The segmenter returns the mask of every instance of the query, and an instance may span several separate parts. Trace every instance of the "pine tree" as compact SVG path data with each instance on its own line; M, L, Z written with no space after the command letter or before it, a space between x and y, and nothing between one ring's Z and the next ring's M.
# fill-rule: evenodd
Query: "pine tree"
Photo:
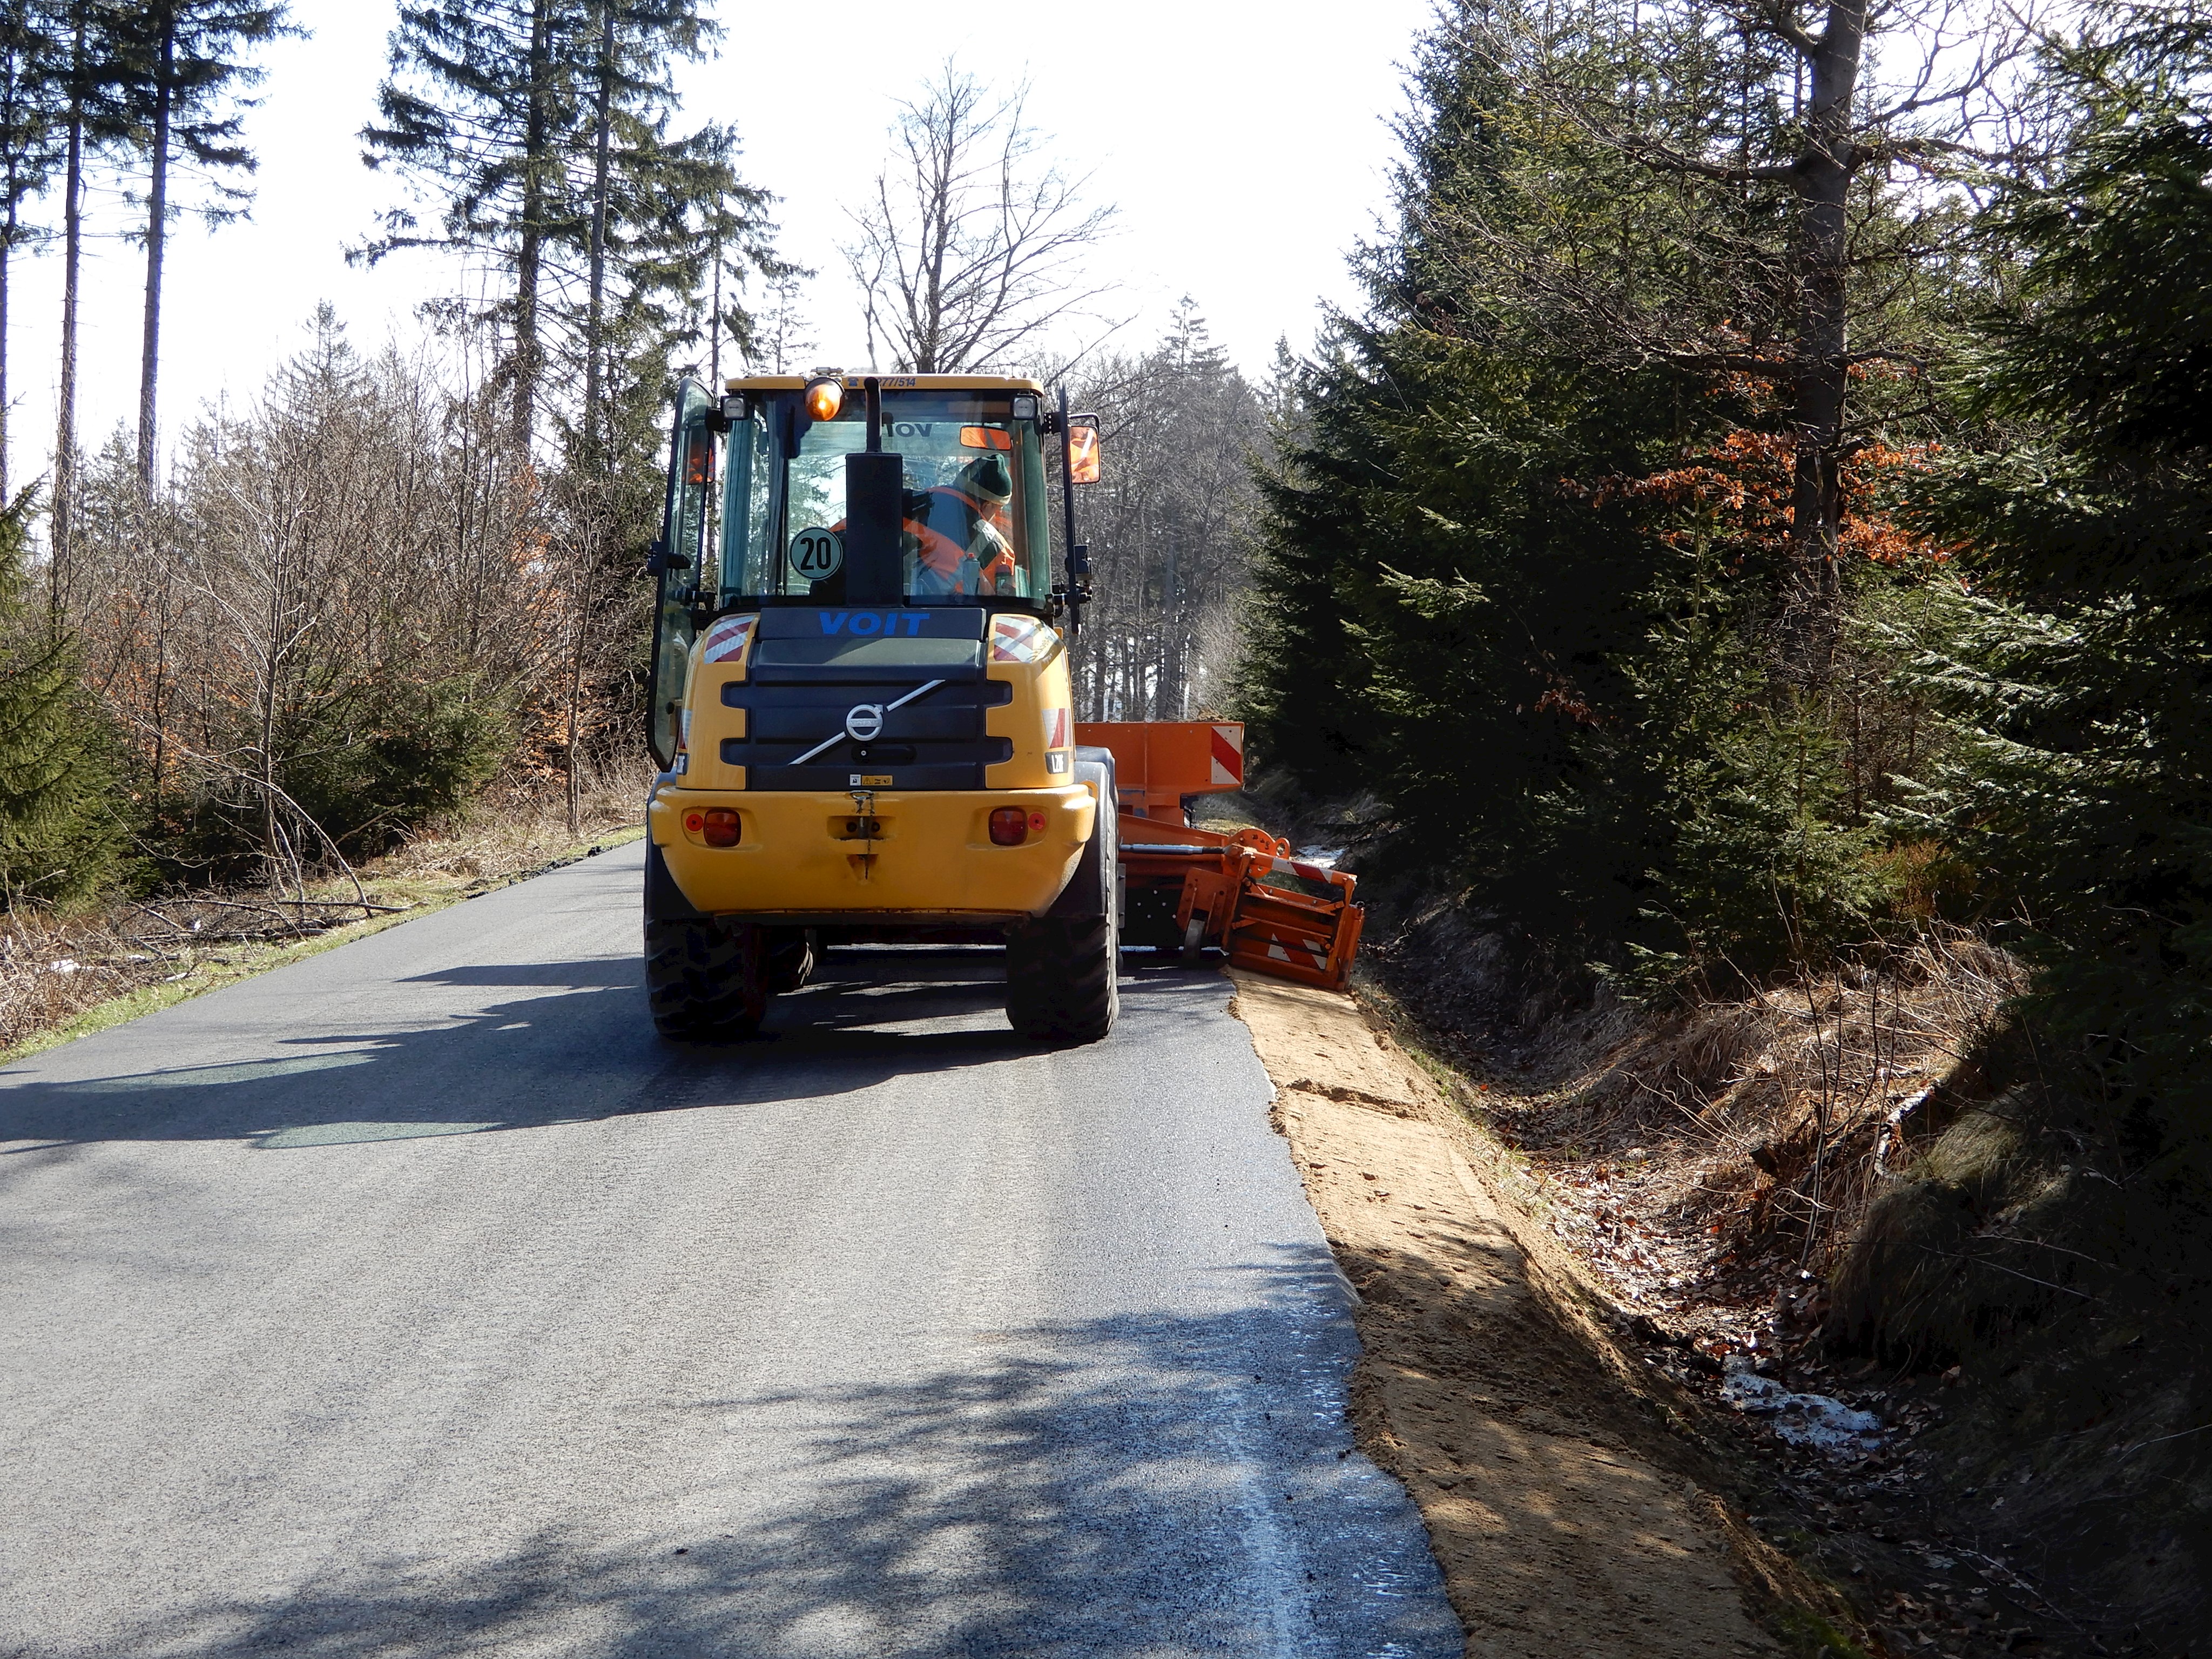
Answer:
M1808 430L1789 364L1803 324L1799 206L1769 173L1803 137L1771 60L1691 10L1599 1L1539 9L1463 0L1420 43L1393 230L1360 254L1370 308L1337 323L1320 356L1297 376L1294 412L1264 483L1248 709L1267 757L1312 793L1378 794L1404 835L1393 862L1434 861L1472 902L1615 960L1644 951L1644 984L1729 962L1753 973L1863 937L1887 904L1868 763L1887 728L1860 732L1861 682L1881 680L1838 641L1854 610L1923 579L1927 551L1868 507L1917 435L1917 389L1874 363L1855 370L1852 431ZM1960 278L1922 261L1920 205L1868 187L1852 199L1854 246L1887 259L1877 298L1847 293L1892 337L1930 337ZM1665 42L1663 88L1643 54ZM1711 169L1654 162L1725 155Z
M1600 930L1620 922L1650 857L1627 802L1650 795L1633 776L1593 781L1589 732L1630 719L1634 690L1621 667L1652 624L1648 599L1667 553L1615 486L1723 428L1731 402L1664 361L1624 371L1601 331L1528 270L1546 264L1605 270L1624 305L1648 306L1651 283L1632 256L1674 253L1698 227L1673 197L1634 188L1634 166L1573 125L1551 121L1468 33L1447 25L1423 43L1395 236L1364 252L1361 264L1374 305L1367 319L1340 319L1325 355L1299 376L1296 429L1266 480L1249 687L1265 752L1314 792L1380 793L1407 834L1408 854L1449 864L1517 905ZM1553 41L1550 68L1605 44L1565 33Z

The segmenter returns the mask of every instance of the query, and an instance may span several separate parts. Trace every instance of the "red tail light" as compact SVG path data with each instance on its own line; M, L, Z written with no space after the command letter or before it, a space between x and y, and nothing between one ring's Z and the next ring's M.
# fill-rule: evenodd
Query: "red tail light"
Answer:
M741 822L738 812L733 809L719 808L708 810L703 815L703 839L708 846L720 848L734 847L739 843Z
M1030 815L1024 809L1018 807L1004 807L992 811L989 818L989 834L993 843L1003 846L1020 845L1025 841L1030 827Z

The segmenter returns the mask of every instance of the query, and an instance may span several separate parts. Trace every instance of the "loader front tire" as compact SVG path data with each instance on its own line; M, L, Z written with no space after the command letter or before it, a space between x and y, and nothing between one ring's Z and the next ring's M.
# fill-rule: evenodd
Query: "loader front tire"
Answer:
M1016 1033L1029 1040L1085 1042L1100 1040L1109 1032L1118 1014L1118 925L1111 915L1088 918L1043 918L1021 924L1010 933L1007 944L1007 1016Z
M647 986L653 1023L662 1037L678 1041L704 1041L747 1036L757 1029L765 1013L768 992L766 943L761 927L707 918L696 921L659 921L647 919L644 930Z

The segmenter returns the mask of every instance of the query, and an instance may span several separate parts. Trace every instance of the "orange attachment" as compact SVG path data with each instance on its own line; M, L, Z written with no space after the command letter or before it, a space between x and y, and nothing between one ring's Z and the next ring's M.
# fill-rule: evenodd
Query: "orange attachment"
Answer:
M1142 906L1152 929L1165 933L1172 902L1172 935L1158 942L1180 945L1187 954L1209 945L1224 951L1232 966L1331 989L1343 988L1364 927L1364 911L1353 901L1355 878L1293 856L1289 843L1255 828L1225 833L1191 826L1183 804L1185 796L1241 789L1243 780L1243 727L1232 722L1079 723L1077 743L1113 750L1121 808L1116 828L1133 912Z
M1241 722L1084 722L1077 724L1077 744L1109 748L1115 754L1117 790L1122 811L1180 824L1188 821L1182 799L1188 795L1240 791L1243 786L1243 727Z

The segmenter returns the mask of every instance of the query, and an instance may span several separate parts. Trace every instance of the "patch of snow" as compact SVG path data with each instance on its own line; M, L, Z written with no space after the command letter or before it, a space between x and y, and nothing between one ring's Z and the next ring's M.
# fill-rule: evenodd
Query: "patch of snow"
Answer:
M1875 1413L1853 1408L1830 1396L1791 1392L1779 1382L1747 1369L1731 1369L1722 1382L1723 1400L1739 1413L1768 1418L1777 1435L1790 1444L1810 1446L1833 1455L1872 1451L1880 1444L1881 1421Z
M1298 861L1309 863L1324 868L1333 868L1337 860L1343 856L1346 849L1340 847L1316 848L1299 851L1296 855Z

